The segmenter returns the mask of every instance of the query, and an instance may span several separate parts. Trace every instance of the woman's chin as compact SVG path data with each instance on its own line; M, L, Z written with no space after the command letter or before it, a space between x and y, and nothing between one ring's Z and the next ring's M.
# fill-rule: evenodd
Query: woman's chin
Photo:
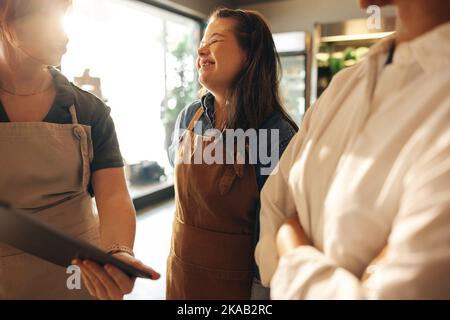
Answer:
M53 60L48 62L50 63L47 63L47 66L52 67L57 67L61 66L62 60L63 59L57 59Z
M50 56L45 59L46 65L55 67L60 66L62 62L63 54L61 53L57 53Z
M199 77L199 82L201 85L209 90L210 84L211 86L210 80L208 76L204 74L200 74Z

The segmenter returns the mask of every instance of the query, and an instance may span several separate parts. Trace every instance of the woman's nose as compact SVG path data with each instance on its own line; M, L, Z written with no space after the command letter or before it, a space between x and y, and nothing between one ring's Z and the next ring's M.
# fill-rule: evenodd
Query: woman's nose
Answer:
M63 40L64 43L67 47L68 43L69 45L70 39L67 34L65 34Z
M206 56L208 54L208 50L207 46L203 45L201 45L198 49L198 55L201 57Z

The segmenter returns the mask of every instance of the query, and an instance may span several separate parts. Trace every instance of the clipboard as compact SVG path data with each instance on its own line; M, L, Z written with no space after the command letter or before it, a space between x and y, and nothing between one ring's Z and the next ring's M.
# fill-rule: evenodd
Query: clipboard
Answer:
M152 279L151 275L132 266L110 255L96 247L84 241L69 236L58 230L52 228L34 219L27 214L19 210L10 208L0 202L0 241L17 249L42 259L59 266L66 268L72 264L73 259L88 260L95 262L101 266L108 264L116 267L121 270L130 277Z

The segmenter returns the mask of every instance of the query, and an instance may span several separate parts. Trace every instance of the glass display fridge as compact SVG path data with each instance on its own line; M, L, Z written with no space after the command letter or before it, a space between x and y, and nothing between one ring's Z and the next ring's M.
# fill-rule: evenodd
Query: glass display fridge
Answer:
M379 28L370 30L367 24L367 19L356 19L343 22L322 24L316 22L312 38L311 51L312 61L310 91L309 103L313 103L325 91L334 75L341 70L358 62L366 55L370 47L380 39L393 33L395 29L395 17L386 17L381 19Z
M304 114L309 104L308 98L309 96L309 69L308 54L310 39L309 33L301 32L290 32L274 34L274 40L281 60L282 70L282 75L280 87L282 102L290 115L299 125L302 120Z

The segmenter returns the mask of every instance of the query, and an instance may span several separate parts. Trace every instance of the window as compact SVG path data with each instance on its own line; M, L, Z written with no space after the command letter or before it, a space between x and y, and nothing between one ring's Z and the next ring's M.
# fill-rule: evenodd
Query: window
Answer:
M127 166L126 170L131 194L135 198L148 193L162 185L172 183L172 170L168 162L166 149L170 141L176 117L183 107L197 98L197 78L195 68L195 53L200 37L200 25L197 21L137 1L121 0L74 0L72 9L66 20L67 31L70 38L69 49L62 62L62 72L82 88L95 94L106 102L111 108L122 153Z

